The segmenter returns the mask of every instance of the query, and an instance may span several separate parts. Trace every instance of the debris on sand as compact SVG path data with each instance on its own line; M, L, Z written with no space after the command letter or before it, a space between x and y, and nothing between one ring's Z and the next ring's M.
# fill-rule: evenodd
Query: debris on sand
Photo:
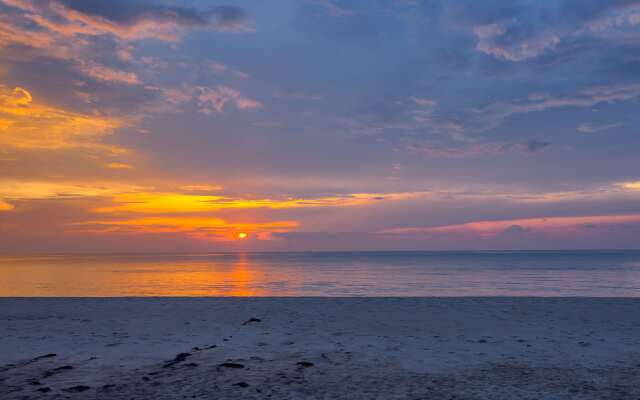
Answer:
M179 363L184 362L187 358L191 356L193 354L184 352L176 355L173 360L170 361L166 363L163 367L164 368L168 368L173 366Z
M315 365L311 362L305 361L300 361L295 364L301 367L306 368L314 366Z
M110 390L116 388L116 385L114 384L104 384L101 388L101 390L109 391Z
M239 369L244 368L244 365L242 364L230 362L225 362L218 365L221 367L228 368Z
M71 393L78 393L86 391L90 389L90 386L82 385L77 385L68 388L62 389L63 391Z
M37 361L37 360L49 358L55 357L58 355L55 353L47 353L49 354L42 355L34 358L33 361Z
M66 366L62 366L49 370L45 371L44 376L46 378L62 372L64 371L73 369L74 368L70 365L64 365Z

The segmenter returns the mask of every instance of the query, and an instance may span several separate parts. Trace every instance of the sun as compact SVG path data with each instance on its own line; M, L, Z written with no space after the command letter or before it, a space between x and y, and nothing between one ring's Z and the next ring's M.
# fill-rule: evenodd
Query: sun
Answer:
M241 232L237 234L238 239L244 239L248 237L248 234L244 232Z

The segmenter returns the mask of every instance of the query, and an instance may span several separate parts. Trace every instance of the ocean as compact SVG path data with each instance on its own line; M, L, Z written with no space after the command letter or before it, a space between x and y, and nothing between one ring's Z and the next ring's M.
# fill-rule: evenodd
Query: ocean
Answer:
M597 297L640 297L640 251L492 251L348 252L246 253L170 254L0 255L0 297L22 296L100 297L123 296L422 296L574 296Z

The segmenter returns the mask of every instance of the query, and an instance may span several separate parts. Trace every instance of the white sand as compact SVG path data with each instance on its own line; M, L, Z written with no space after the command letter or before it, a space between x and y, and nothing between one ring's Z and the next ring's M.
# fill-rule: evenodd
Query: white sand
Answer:
M165 298L43 299L0 299L0 399L42 398L155 399L173 398L378 399L462 398L485 399L517 398L640 399L640 299L550 298L348 298ZM184 361L162 368L182 351L190 354ZM219 366L223 362L241 363L244 369ZM243 325L251 317L262 320ZM52 352L57 356L35 358ZM314 363L305 367L297 362Z

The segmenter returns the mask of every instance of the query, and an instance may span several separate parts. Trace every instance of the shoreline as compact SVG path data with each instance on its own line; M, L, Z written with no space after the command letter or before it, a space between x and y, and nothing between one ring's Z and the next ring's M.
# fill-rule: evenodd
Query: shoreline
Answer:
M0 397L5 398L54 398L59 395L110 399L191 397L242 398L328 398L407 398L434 397L509 398L516 393L533 397L638 399L640 389L631 385L640 378L640 298L564 297L212 297L44 298L0 298ZM224 364L240 364L243 368L225 367Z

